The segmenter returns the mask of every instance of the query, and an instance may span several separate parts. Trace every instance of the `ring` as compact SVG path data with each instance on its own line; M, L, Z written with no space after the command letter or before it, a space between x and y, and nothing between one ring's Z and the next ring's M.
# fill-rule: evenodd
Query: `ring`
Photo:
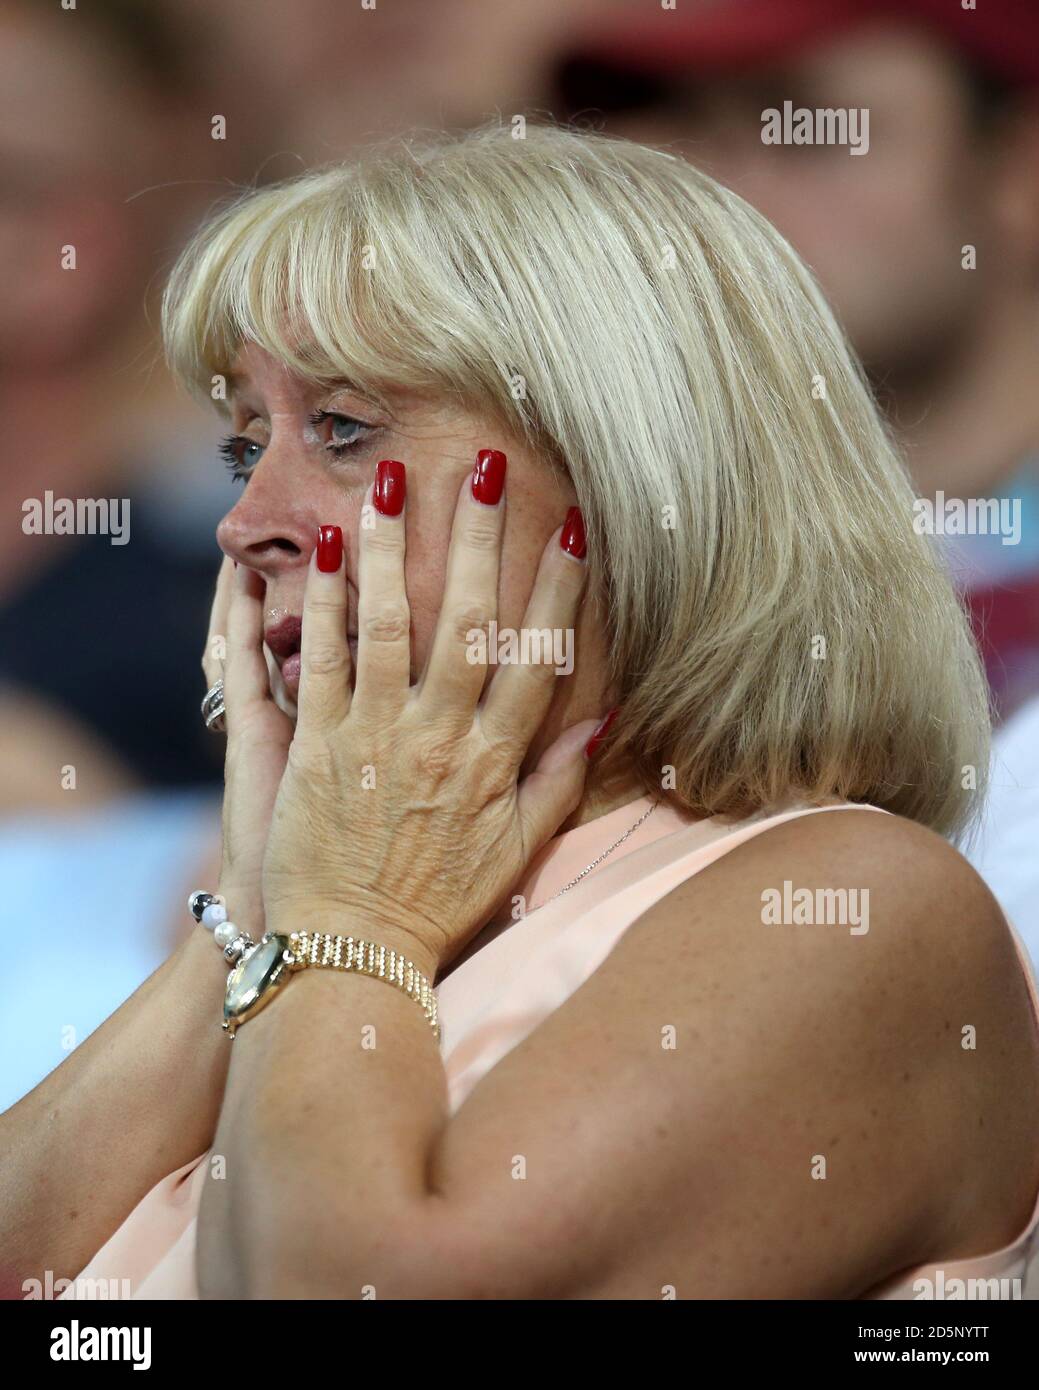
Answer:
M201 713L207 729L211 732L220 733L226 731L224 692L224 682L221 678L208 690L201 703Z

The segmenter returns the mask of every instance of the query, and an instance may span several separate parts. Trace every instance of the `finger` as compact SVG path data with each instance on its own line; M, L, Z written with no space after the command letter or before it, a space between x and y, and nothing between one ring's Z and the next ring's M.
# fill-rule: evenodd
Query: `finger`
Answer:
M302 616L301 657L297 729L328 732L337 727L350 711L350 681L352 666L346 634L347 602L342 530L337 526L326 525L319 528L317 542L309 564Z
M523 621L520 643L521 661L499 665L481 706L479 723L488 742L510 744L525 751L546 716L559 674L568 674L573 666L576 620L587 576L583 522L579 509L574 507L545 547Z
M207 688L211 688L223 675L223 664L226 648L227 622L235 566L231 558L225 555L219 570L211 608L207 638L201 662Z
M358 589L358 648L355 692L356 708L393 720L409 696L411 660L411 622L405 582L405 504L406 472L403 464L387 459L377 465L376 483L367 496L359 532Z
M580 803L589 764L584 751L601 721L589 720L570 727L544 752L535 769L521 782L517 796L517 811L520 819L524 852L529 858L549 840Z
M420 684L422 700L439 713L454 712L463 720L471 720L486 680L487 650L490 626L497 618L501 546L505 517L505 485L506 456L498 450L480 450L473 471L462 485L453 522L444 593L430 655Z
M270 693L269 672L263 653L263 608L266 586L261 575L244 565L240 565L232 571L227 621L226 654L223 665L225 703L230 716L233 711L241 711L252 701L268 699Z

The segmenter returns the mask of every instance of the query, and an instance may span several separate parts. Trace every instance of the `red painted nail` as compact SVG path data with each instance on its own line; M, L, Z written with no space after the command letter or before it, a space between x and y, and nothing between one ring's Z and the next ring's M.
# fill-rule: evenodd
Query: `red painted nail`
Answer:
M398 516L404 508L406 492L406 472L404 463L392 460L382 460L377 465L373 499L375 507L380 514L388 516Z
M323 525L318 528L317 553L317 569L327 574L337 572L341 563L343 551L343 534L340 526L330 525Z
M586 759L591 760L605 740L619 712L619 706L610 711L604 718L593 733L586 746L585 751Z
M475 500L483 504L492 506L497 504L501 497L504 486L507 459L503 452L491 449L483 449L478 452L472 476L472 495Z
M586 541L585 528L581 511L579 507L575 506L570 508L567 514L560 538L561 548L569 554L578 559L584 558L586 551Z

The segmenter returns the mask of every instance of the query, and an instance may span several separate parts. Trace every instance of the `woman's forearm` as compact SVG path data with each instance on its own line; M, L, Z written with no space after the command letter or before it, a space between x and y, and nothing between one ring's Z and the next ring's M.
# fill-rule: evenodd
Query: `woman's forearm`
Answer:
M99 1028L31 1092L0 1117L0 1235L2 1296L20 1297L24 1281L51 1272L55 1279L75 1277L155 1182L206 1150L213 1138L231 1049L219 1023L228 967L206 934L198 930Z
M199 1214L197 1264L198 1287L203 1298L360 1297L368 1285L402 1296L397 1253L411 1247L439 1206L428 1185L431 1155L448 1119L446 1077L436 1042L416 1002L387 983L351 974L310 969L288 984L282 996L240 1029L215 1144L226 1163L227 1181L206 1184ZM415 960L430 979L436 975L436 961ZM383 944L398 945L382 931Z

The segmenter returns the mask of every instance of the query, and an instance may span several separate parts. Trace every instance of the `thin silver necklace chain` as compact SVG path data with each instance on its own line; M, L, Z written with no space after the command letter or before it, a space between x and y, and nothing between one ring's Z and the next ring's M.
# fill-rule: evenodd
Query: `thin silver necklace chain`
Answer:
M648 818L659 803L655 801L651 805L625 833L613 844L583 869L577 876L550 898L524 914L526 918L551 903L576 886L594 869L600 864L633 834Z

